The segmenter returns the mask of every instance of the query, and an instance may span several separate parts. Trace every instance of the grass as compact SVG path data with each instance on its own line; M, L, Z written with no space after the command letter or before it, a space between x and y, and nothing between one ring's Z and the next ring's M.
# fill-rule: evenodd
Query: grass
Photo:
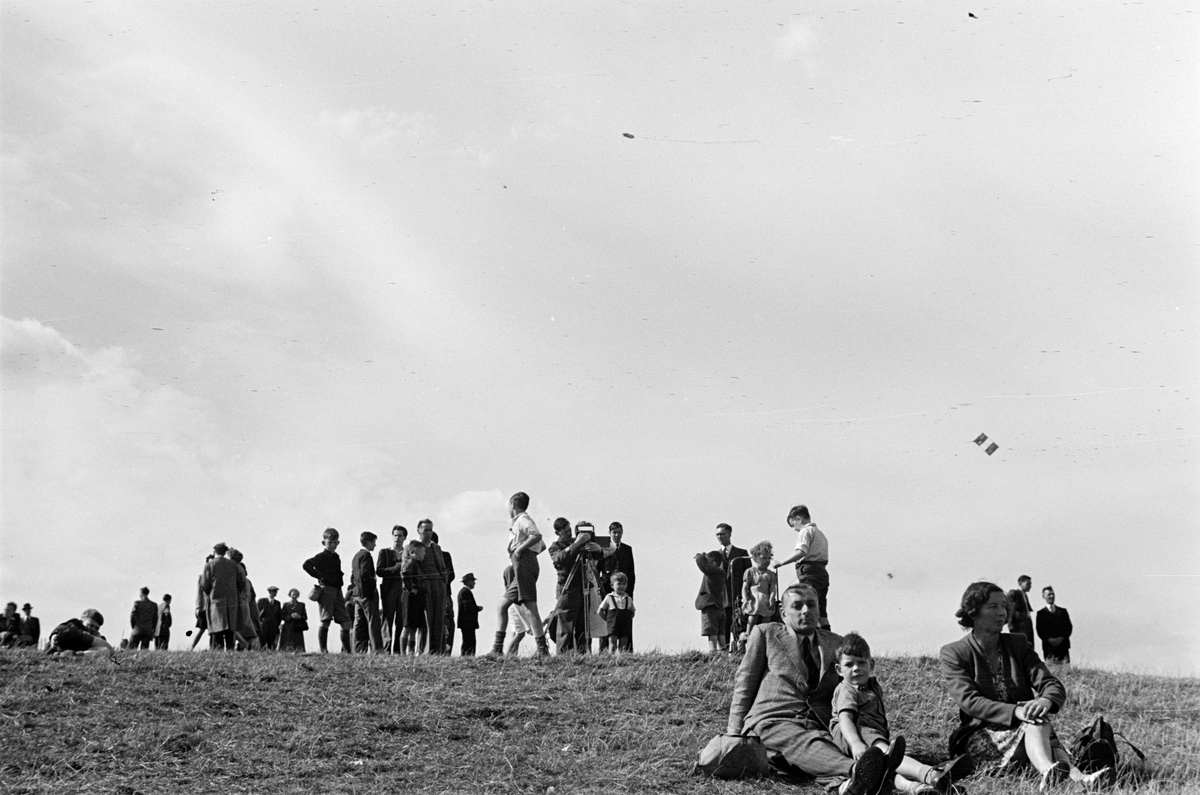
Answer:
M119 667L102 660L48 658L30 650L0 653L0 792L149 793L569 793L599 792L742 793L821 793L815 785L775 779L721 782L689 775L698 750L724 727L736 661L697 654L487 659L153 652L124 656ZM1165 793L1200 792L1200 681L1066 668L1060 671L1072 698L1055 723L1064 741L1099 712L1149 755L1148 765L1127 771L1116 792ZM883 658L877 672L887 695L893 730L905 733L911 754L928 762L944 759L945 740L958 718L946 695L934 660L923 657ZM966 791L980 795L1036 792L1033 778L968 779Z

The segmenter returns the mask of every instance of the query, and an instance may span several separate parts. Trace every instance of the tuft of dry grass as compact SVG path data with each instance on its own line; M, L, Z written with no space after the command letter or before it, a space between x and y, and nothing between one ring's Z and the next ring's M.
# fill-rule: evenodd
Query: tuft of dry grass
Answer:
M819 793L815 784L776 779L720 783L689 775L697 750L724 728L736 660L700 655L563 656L546 659L437 658L153 652L125 656L120 667L94 660L49 658L27 650L0 653L0 790L5 792L154 793L428 792L433 793L528 792ZM1127 771L1117 792L1162 793L1200 792L1200 681L1060 668L1072 698L1054 723L1065 742L1096 713L1102 713L1151 757L1148 765ZM945 694L935 660L927 657L881 658L877 668L894 731L905 733L911 754L926 761L941 760L958 712ZM970 779L966 791L980 795L1036 792L1034 778Z

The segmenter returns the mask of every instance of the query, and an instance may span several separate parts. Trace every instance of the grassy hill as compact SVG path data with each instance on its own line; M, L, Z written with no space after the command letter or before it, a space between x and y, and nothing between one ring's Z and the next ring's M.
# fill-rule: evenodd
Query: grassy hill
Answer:
M736 661L696 654L495 659L426 658L155 652L124 656L119 667L105 661L51 658L25 650L0 653L0 790L10 792L105 793L439 793L530 792L819 793L816 785L774 780L718 782L689 775L697 750L724 727ZM1095 713L1102 713L1151 757L1146 768L1128 773L1119 791L1149 793L1200 792L1200 681L1066 668L1060 671L1070 693L1069 705L1055 723L1065 741ZM946 738L957 719L932 658L880 659L877 672L888 696L893 729L906 734L911 754L930 762L942 759ZM1034 780L975 778L965 784L969 793L1033 793Z

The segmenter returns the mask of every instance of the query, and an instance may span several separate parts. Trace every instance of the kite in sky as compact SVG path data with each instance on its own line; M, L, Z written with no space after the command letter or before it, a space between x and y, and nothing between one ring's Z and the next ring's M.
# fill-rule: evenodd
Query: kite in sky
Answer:
M981 446L989 439L986 434L981 433L980 435L973 440L976 445ZM985 449L986 454L991 455L999 448L997 444L993 442Z

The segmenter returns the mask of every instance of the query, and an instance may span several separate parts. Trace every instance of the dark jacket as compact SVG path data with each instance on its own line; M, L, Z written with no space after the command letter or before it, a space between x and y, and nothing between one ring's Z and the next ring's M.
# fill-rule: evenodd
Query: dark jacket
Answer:
M135 602L130 615L130 625L132 629L140 630L149 636L154 634L158 620L158 605L149 599L140 599Z
M603 558L601 562L601 587L602 593L606 594L613 591L611 580L612 574L619 571L626 575L628 582L627 592L631 597L634 593L635 577L634 555L630 546L623 543L616 550L613 555Z
M374 564L370 551L364 548L360 548L353 557L351 567L351 591L355 597L371 600L378 600L379 595Z
M304 571L319 581L321 585L338 588L343 586L344 580L340 562L340 556L335 552L323 549L320 553L305 561L302 566Z
M1018 722L1015 713L1017 703L1043 697L1052 702L1051 712L1057 712L1065 702L1066 692L1062 684L1048 669L1023 635L1002 633L999 642L1008 700L998 702L993 677L982 648L971 633L959 640L941 647L940 666L950 696L960 708L960 719L964 724L972 722L1007 728L1015 727Z
M731 603L729 599L725 567L711 563L704 553L698 553L695 558L696 564L704 575L695 603L695 609L700 610L710 607L727 608Z
M458 608L457 621L457 628L465 630L474 630L479 628L478 616L482 609L477 604L471 589L464 586L459 591L457 597Z
M1069 615L1066 609L1057 605L1054 614L1046 608L1040 609L1036 615L1036 628L1037 636L1042 640L1043 656L1060 658L1066 656L1070 648L1070 639L1073 629ZM1052 647L1048 644L1047 639L1053 637L1060 637L1064 639L1061 646Z

